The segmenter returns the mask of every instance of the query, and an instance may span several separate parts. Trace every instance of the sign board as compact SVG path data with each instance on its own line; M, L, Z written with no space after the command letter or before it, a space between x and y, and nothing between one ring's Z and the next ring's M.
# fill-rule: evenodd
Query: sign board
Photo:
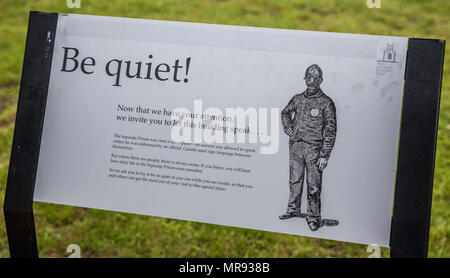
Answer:
M402 142L411 138L403 128L407 92L404 83L411 42L409 38L246 27L92 16L32 13L30 19L41 23L41 30L33 33L31 21L27 49L37 55L36 63L46 66L38 74L43 94L33 111L40 120L36 127L32 152L34 158L27 167L32 174L26 202L38 201L148 215L360 243L391 246L394 192L402 163ZM10 168L7 195L15 195L13 187L14 170ZM14 139L11 163L17 158L13 154L18 146L20 121ZM33 34L43 39L37 50L30 46ZM431 116L436 119L438 106L430 99L435 113ZM28 76L25 67L21 95ZM440 84L431 92L439 96ZM442 71L442 60L433 65ZM18 119L23 102L19 101ZM434 148L431 161L434 166ZM436 124L430 132L435 134Z

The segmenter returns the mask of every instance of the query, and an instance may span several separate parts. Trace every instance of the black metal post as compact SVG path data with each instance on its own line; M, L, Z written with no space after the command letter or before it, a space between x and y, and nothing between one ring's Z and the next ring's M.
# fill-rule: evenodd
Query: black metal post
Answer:
M439 112L439 108L444 59L445 41L432 39L410 39L408 49L400 135L393 217L391 229L391 257L410 257L423 258L427 257L428 249L429 233L436 146Z
M35 181L38 162L48 88L53 52L58 14L54 13L31 12L29 17L28 30L22 76L14 132L4 205L4 213L10 252L11 257L38 257L38 252L32 205Z

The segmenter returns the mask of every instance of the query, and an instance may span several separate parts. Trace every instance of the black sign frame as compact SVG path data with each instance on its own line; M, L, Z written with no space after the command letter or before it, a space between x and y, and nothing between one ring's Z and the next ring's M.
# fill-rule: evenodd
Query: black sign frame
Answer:
M427 257L428 247L435 158L445 47L445 40L410 38L408 46L398 158L390 246L390 257ZM59 13L54 13L32 11L29 18L27 38L11 154L4 205L4 213L11 258L38 258L38 251L33 210L33 198L49 82L57 22Z

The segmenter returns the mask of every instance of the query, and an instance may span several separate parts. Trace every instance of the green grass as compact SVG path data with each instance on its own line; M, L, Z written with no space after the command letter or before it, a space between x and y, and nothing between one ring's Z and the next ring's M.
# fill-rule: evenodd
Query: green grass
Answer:
M82 9L68 9L64 0L1 0L0 5L0 85L0 207L3 202L20 80L29 11L34 10L169 20L324 31L448 39L450 28L450 2L446 0L382 0L382 9L368 9L365 5L366 0L217 0L165 0L82 0ZM362 245L205 224L57 205L38 203L34 205L40 257L65 257L67 244L76 243L80 245L82 257L367 257L366 246ZM429 257L450 257L449 239L450 163L450 88L449 77L450 55L447 49L442 95L437 151L429 250ZM0 222L0 257L9 257L5 227L3 218ZM388 256L389 250L382 247L382 257Z

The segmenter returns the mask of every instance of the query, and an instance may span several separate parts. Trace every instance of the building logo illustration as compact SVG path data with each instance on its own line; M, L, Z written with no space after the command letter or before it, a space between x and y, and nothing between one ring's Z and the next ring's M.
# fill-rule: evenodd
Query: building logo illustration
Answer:
M383 55L382 60L379 60L379 62L383 62L396 63L396 53L394 48L394 44L393 43L391 44L388 43L386 47L383 51Z
M396 64L400 63L395 48L395 44L393 43L389 43L389 42L384 45L378 49L376 72L376 75L379 76L391 75L396 68L399 68L397 67L392 67Z

